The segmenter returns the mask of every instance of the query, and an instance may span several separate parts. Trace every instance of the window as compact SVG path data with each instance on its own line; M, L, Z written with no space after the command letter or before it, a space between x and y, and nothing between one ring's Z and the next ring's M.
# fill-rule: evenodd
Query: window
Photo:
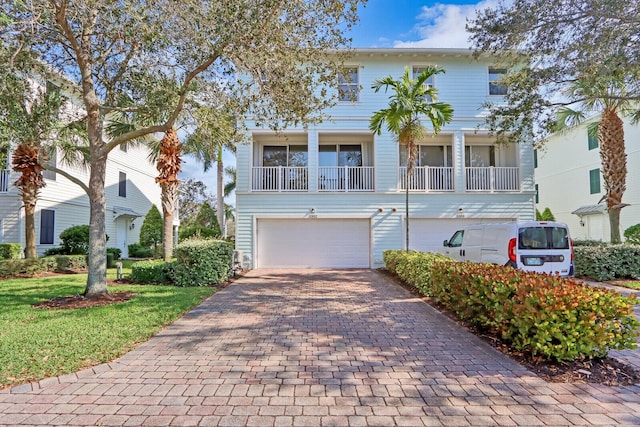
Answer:
M601 192L600 175L600 170L598 169L594 169L589 171L590 181L590 194L596 194Z
M538 166L538 154L537 149L534 149L534 153L533 151L534 157L534 168L537 168Z
M450 247L460 247L462 244L464 232L463 230L459 230L452 236L448 243L449 248Z
M495 166L495 147L492 145L469 145L465 147L465 167L486 167Z
M54 242L55 210L42 209L40 212L40 244L53 244Z
M359 82L358 67L344 67L344 73L339 73L338 80L339 80L338 91L339 101L350 101L355 102L359 101Z
M507 70L503 68L499 68L489 67L488 75L489 79L489 95L506 95L507 91L507 87L504 85L499 83L502 78L506 75Z
M590 128L588 131L588 150L592 150L598 148L599 145L597 135L597 130L592 131Z
M303 145L284 145L280 146L263 146L263 166L289 166L306 167L308 162L308 155L307 146Z
M362 146L359 144L342 144L338 145L319 145L319 166L329 167L334 166L348 166L357 167L363 165L363 161Z
M4 222L3 218L0 218L0 243L1 245L4 241Z
M415 79L427 68L424 66L413 66L412 70L413 76L414 80ZM425 89L427 88L431 88L435 87L435 77L436 76L432 75L424 82ZM430 103L433 99L429 96L428 95L428 100Z
M538 204L539 202L539 184L535 184L535 203Z
M569 249L569 241L567 229L562 227L525 227L518 230L518 249Z
M452 151L450 146L422 145L418 145L418 152L416 166L447 167L452 167ZM400 163L400 167L407 167L407 149L405 145L400 145L399 149Z
M45 163L54 167L58 166L57 165L57 150L53 147L52 151L47 153L48 159L49 160ZM42 173L43 177L43 178L51 180L56 180L56 172L49 170L44 169Z
M127 180L126 173L124 172L119 172L119 178L118 195L121 197L126 197L127 195L127 188L126 184Z

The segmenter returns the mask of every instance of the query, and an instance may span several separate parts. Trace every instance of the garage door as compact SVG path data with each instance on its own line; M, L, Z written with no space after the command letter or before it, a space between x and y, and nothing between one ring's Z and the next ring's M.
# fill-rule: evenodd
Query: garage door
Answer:
M466 225L491 222L506 222L510 219L498 219L500 218L482 219L477 218L471 219L464 218L446 219L410 219L409 225L410 229L410 248L416 250L427 252L441 252L443 247L443 240L450 239L454 232L460 229Z
M370 264L370 227L368 219L315 219L293 220L258 219L257 224L257 265L261 268L368 268Z

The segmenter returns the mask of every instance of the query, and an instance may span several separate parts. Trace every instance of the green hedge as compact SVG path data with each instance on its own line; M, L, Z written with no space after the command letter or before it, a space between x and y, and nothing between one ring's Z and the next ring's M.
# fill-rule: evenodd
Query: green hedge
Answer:
M55 257L42 257L44 258L26 259L18 259L0 260L0 277L10 277L22 275L34 275L49 271L54 271L56 268L56 262Z
M130 278L132 282L143 284L160 284L171 283L173 279L171 279L174 263L168 263L162 260L148 260L146 261L140 261L132 264Z
M618 244L619 245L574 247L575 259L574 257L575 273L578 276L583 276L596 281L605 281L617 278L625 278L640 279L640 245Z
M59 255L55 257L56 263L56 271L63 272L73 269L87 269L87 255Z
M228 279L233 255L233 245L225 241L213 240L189 240L176 245L173 252L176 259L172 278L175 285L182 286L200 286L221 283Z
M453 259L442 254L436 253L427 253L414 251L396 250L388 250L383 252L383 260L387 269L396 274L408 283L412 284L415 287L424 295L428 296L432 295L431 265L436 262L452 261Z
M483 329L492 331L517 350L533 355L559 361L605 356L610 349L636 348L636 330L640 326L633 312L633 305L638 301L633 297L624 297L613 291L588 286L575 280L554 276L537 274L495 265L449 261L443 261L431 256L432 262L428 262L425 254L422 268L430 269L428 273L403 271L400 265L417 256L411 253L393 254L384 258L396 262L395 270L400 278L420 289L425 285L412 283L408 278L423 278L428 275L431 284L428 290L435 300L457 314L459 318Z
M20 259L23 250L21 243L4 243L0 245L0 260Z
M151 248L142 246L140 243L136 243L128 245L128 256L132 258L150 258L154 255Z

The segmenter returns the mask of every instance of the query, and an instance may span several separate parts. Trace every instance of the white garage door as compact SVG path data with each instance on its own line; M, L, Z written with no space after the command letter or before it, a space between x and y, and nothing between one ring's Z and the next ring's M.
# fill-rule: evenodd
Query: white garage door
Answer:
M302 220L286 219L258 219L257 224L257 265L261 268L368 268L370 264L370 227L368 219L306 219Z
M443 247L443 240L449 240L454 233L466 225L473 224L493 222L505 222L510 220L497 218L485 219L476 218L472 219L463 218L447 219L410 219L409 226L410 243L409 244L411 249L427 252L441 252Z

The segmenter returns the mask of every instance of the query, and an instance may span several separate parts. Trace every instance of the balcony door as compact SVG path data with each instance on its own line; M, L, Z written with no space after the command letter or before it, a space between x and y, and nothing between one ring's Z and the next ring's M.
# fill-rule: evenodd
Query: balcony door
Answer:
M363 152L361 144L324 144L319 146L319 189L326 191L339 191L361 189L367 180L363 173Z
M304 191L308 189L308 151L306 145L264 145L262 152L262 165L254 174L254 181L253 188L268 191Z

